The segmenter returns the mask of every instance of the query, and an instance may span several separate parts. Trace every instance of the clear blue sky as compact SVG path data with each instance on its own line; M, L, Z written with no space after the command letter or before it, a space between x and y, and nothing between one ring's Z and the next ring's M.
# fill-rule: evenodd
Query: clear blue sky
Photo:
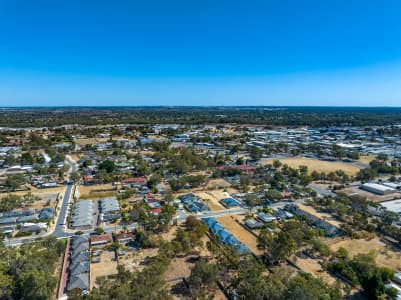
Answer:
M41 105L310 105L401 106L401 0L327 0L225 1L214 0L190 1L162 0L130 1L20 0L0 0L0 106Z

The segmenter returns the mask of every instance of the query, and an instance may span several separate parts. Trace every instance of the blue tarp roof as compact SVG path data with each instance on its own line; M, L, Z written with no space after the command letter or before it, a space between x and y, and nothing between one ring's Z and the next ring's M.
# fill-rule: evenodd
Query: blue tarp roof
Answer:
M215 234L217 234L221 231L225 230L225 228L220 224L216 222L216 223L213 224L209 227L211 231Z
M238 201L232 198L226 198L221 201L225 204L225 205L229 207L238 206L239 202L238 204Z
M244 254L249 252L249 249L238 240L223 226L214 218L204 218L203 220L208 227L210 231L218 236L222 242L223 243L232 246L234 246L240 254Z
M209 228L212 224L217 223L217 220L214 218L204 218L203 220L206 224Z

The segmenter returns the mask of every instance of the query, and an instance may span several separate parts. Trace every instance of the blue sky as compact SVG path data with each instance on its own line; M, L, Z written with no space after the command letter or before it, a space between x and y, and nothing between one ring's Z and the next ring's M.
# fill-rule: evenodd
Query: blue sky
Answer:
M175 1L118 1L90 1L80 0L38 1L0 0L0 106L65 105L302 105L401 106L401 1L312 0L240 1L231 0Z

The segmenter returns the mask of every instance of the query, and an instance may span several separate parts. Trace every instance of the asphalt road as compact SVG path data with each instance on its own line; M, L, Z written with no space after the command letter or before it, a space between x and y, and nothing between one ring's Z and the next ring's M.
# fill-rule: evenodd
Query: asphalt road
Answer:
M70 202L71 194L74 188L74 185L70 184L72 185L68 185L65 193L64 196L60 211L57 218L56 225L54 230L51 234L56 236L57 237L62 237L65 233L65 229L67 225L66 222L67 213L68 209L68 206Z

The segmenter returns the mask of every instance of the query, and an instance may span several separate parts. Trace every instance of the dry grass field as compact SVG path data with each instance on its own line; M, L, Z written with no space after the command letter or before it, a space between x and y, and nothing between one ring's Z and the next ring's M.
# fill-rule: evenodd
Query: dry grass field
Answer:
M116 194L115 189L112 184L103 184L99 185L93 185L85 186L81 185L77 187L78 194L80 199L99 199L104 197L108 197L115 196Z
M88 144L104 143L105 142L109 141L109 139L107 138L80 138L75 140L75 143L80 146L84 146Z
M257 238L243 227L243 226L236 222L236 220L242 221L240 220L244 219L239 216L224 216L222 217L218 217L216 218L219 222L222 225L228 230L240 241L244 244L256 255L261 255L263 252L257 248Z
M337 280L333 277L327 272L323 270L321 265L318 260L310 258L301 258L294 255L290 258L295 265L305 272L310 274L314 276L315 277L319 277L324 281L329 284L334 284Z
M340 238L328 240L327 244L332 251L337 251L341 247L347 249L351 257L357 254L362 253L369 253L370 251L374 251L376 255L376 263L381 266L385 266L398 271L401 271L401 253L393 251L387 246L377 238L369 240L361 239L354 239L346 238L344 239Z
M142 262L146 261L146 257L147 258L155 257L158 253L158 248L148 248L146 249L142 249L138 251L129 252L123 256L119 258L119 260L118 264L124 265L124 267L128 270L132 272L138 272L142 271L145 266Z
M349 163L339 162L324 161L316 159L296 157L293 158L288 158L278 159L282 164L286 164L293 168L298 168L301 166L307 166L309 171L310 172L314 171L327 173L332 172L338 170L343 170L346 174L350 175L354 175L361 169L356 166ZM270 163L273 161L266 161L265 164Z
M73 161L77 162L81 159L83 155L81 154L74 154L70 155L70 157Z
M195 195L201 199L209 206L212 211L223 210L226 208L218 202L220 201L220 200L228 197L229 196L225 193L221 191L217 190L218 191L210 191L194 192Z
M220 178L218 179L213 179L209 180L208 184L206 185L206 189L209 189L226 188L230 186L231 186L231 184L225 180Z
M96 285L96 278L98 277L107 276L115 274L117 274L117 262L115 259L115 255L114 251L108 251L104 249L100 256L101 260L101 262L97 263L91 263L90 266L90 275L91 273L90 280L90 284L91 288L95 287Z
M191 273L191 269L193 268L195 261L196 257L190 256L186 256L184 257L178 257L174 258L169 266L163 276L165 280L170 280L179 277L189 277Z
M359 161L363 163L369 164L369 163L377 157L370 155L363 155L362 157L361 155Z
M27 207L31 208L40 209L46 207L54 207L57 199L57 196L61 198L63 197L64 191L64 190L59 191L52 189L46 189L42 191L44 192L31 192L34 196L40 198L32 204ZM12 192L14 193L9 193L11 194L23 196L29 192ZM8 193L1 193L0 196L0 200L8 195ZM53 191L49 191L49 190L53 190Z

